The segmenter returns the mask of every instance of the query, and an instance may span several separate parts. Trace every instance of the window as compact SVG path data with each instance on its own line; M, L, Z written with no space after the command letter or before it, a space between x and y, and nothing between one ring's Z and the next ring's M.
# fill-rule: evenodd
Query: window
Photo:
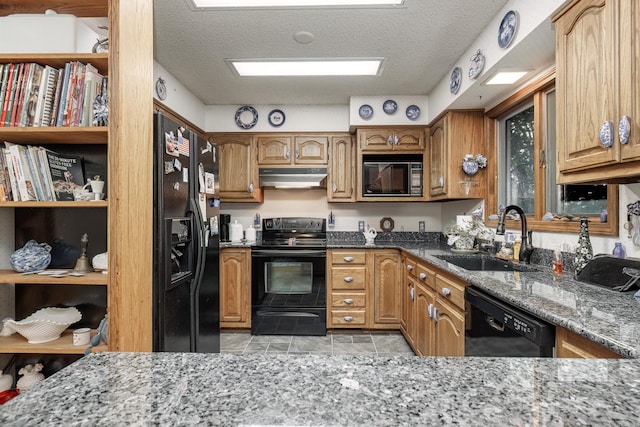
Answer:
M490 188L487 203L488 213L499 212L499 206L518 205L526 212L529 229L547 231L578 232L578 222L566 220L572 217L591 216L590 231L594 234L616 235L618 231L617 214L618 194L616 185L556 185L556 140L554 72L550 72L528 85L520 91L487 113L495 122L492 138L496 142L492 165L496 171L496 182ZM605 208L614 214L609 215L607 223L600 223L600 214ZM549 211L557 217L552 221L543 221L542 217ZM518 225L510 224L514 229Z

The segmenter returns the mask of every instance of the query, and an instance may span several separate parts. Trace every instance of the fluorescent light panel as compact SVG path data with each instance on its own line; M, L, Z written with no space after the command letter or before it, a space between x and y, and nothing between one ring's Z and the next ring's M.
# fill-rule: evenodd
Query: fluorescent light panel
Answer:
M241 8L248 7L252 8L259 7L315 7L319 6L323 7L330 6L370 6L399 5L403 4L404 0L192 0L195 6L201 8Z
M510 71L508 72L502 71L497 73L484 84L489 85L506 85L515 83L528 73L528 71Z
M373 76L378 75L382 63L382 59L368 59L364 60L350 59L341 60L337 59L325 60L300 60L229 60L237 72L241 76Z

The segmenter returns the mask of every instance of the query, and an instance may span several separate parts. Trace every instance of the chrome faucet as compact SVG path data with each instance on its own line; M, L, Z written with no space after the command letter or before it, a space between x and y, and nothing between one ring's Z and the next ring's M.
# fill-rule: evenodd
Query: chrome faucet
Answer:
M534 249L531 243L532 237L532 231L528 231L525 213L518 205L508 205L500 216L499 222L496 231L496 235L504 235L505 231L505 226L504 224L507 213L513 210L519 214L521 223L521 245L519 255L519 260L525 264L529 264L531 255Z

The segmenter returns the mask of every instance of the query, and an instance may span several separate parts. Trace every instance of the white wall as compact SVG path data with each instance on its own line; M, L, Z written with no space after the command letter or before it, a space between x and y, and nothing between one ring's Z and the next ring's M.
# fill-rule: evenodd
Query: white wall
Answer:
M163 67L154 60L154 86L158 78L162 78L166 82L167 96L165 100L159 101L163 104L200 128L205 130L205 105L193 94L189 91L172 75ZM154 88L154 98L159 100L156 92Z

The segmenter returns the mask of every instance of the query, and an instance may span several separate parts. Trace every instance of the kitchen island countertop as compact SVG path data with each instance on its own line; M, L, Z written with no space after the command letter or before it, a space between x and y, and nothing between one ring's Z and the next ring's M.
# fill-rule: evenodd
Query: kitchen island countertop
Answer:
M600 425L637 426L636 406L640 396L640 367L635 360L604 360L509 358L443 358L400 356L296 356L260 354L99 353L86 356L0 407L0 426L89 426L156 425L160 426L219 425L524 425Z

